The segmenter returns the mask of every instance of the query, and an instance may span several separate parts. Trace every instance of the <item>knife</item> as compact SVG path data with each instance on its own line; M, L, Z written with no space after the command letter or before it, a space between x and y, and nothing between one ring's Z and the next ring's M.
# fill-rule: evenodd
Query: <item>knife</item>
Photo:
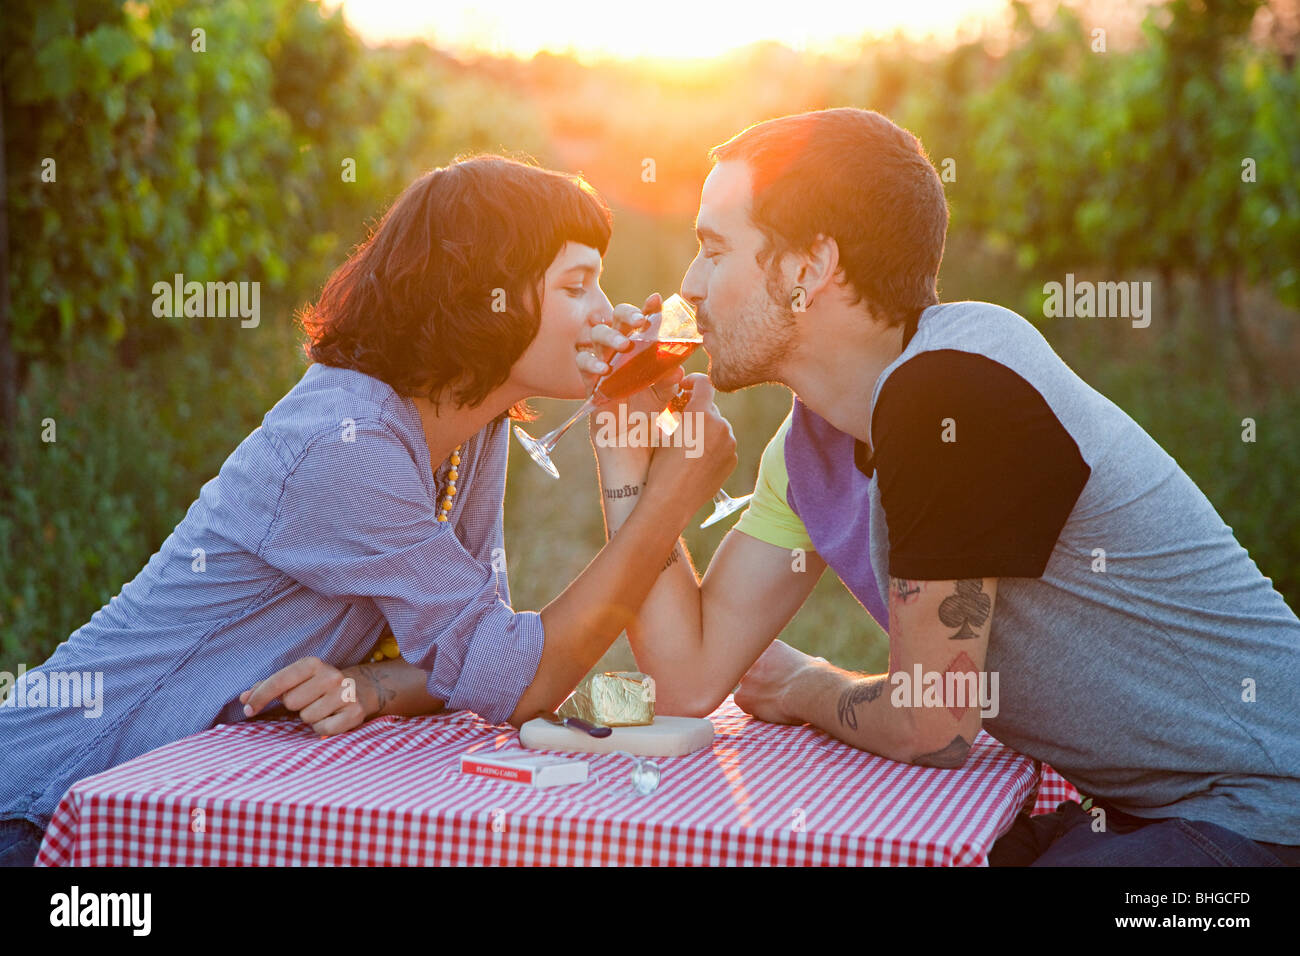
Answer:
M537 713L536 717L557 725L566 726L586 733L593 737L600 738L608 737L612 732L611 728L603 726L597 726L579 718L571 717L561 717L556 714L542 711Z

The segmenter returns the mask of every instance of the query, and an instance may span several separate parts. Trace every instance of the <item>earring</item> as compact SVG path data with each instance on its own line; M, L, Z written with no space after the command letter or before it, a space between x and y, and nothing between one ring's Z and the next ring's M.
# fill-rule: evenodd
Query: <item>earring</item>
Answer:
M795 286L791 295L791 306L794 311L804 312L811 303L806 300L806 290L801 286Z

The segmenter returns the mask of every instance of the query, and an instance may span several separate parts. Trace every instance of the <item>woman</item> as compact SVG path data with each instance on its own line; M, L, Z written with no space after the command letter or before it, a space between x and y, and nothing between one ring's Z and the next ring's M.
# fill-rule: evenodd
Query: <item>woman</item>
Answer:
M492 723L522 721L556 706L606 650L647 594L691 514L710 497L735 465L734 441L705 384L695 386L688 409L702 413L707 453L692 460L673 447L659 450L633 516L576 580L540 612L514 612L499 563L509 421L529 395L581 399L607 366L589 350L628 348L597 279L610 234L610 212L591 188L578 179L498 157L476 157L425 174L401 194L373 234L327 282L318 302L301 317L313 365L234 451L148 565L43 665L23 676L13 696L64 673L103 673L102 712L95 720L70 708L0 707L0 863L29 863L58 802L71 784L178 738L256 713L279 697L322 733L339 732L370 713L470 708ZM389 628L404 658L352 685L338 668L357 668ZM634 308L620 307L629 323L640 321Z

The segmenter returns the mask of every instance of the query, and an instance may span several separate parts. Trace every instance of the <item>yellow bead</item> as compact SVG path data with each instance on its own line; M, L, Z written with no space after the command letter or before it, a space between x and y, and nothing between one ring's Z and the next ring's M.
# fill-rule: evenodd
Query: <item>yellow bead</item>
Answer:
M454 467L459 466L461 460L459 454L454 453L451 457L451 463Z
M442 505L444 512L449 512L452 508L452 502L449 500L445 500Z
M448 519L445 514L441 514L437 516L437 522L446 522Z
M458 478L458 473L457 469L453 467L450 471L447 479L451 482L455 482Z
M453 485L449 485L446 494L448 498L454 497L456 493L456 489ZM446 504L450 504L448 501Z

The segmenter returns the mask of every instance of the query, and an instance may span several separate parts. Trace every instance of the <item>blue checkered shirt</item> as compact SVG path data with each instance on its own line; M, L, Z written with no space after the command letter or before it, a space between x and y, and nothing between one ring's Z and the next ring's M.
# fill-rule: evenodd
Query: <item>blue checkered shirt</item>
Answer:
M427 690L451 709L471 709L493 723L505 723L537 672L544 636L539 613L512 611L504 562L502 519L509 437L508 422L498 418L464 444L450 521L436 521L444 465L435 476L418 409L384 382L359 372L314 364L235 450L141 572L54 651L49 661L21 677L0 710L0 819L23 817L44 827L70 784L182 737L244 718L238 694L296 659L313 655L340 668L361 663L390 626L405 660L429 672ZM19 706L37 672L103 672L102 714L92 719L86 707ZM15 674L16 661L0 666Z

